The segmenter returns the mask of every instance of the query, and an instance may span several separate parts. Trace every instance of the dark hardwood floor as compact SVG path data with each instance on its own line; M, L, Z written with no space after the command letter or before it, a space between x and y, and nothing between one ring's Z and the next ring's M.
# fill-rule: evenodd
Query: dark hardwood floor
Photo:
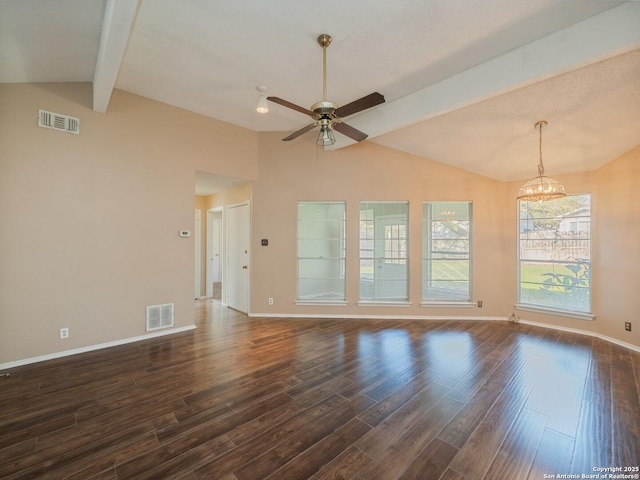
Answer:
M290 480L295 479L426 480L537 479L597 473L594 468L629 467L631 476L638 473L640 443L640 354L591 337L503 322L250 319L211 300L196 301L197 330L14 369L9 377L0 378L0 479L139 479Z

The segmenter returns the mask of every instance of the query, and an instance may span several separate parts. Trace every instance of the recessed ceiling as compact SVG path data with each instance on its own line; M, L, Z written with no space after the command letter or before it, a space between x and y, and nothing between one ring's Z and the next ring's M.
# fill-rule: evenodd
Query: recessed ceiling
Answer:
M178 2L170 0L32 0L6 0L0 3L0 82L94 82L94 110L106 111L114 87L257 131L293 132L309 122L302 114L271 103L269 114L256 114L257 85L266 85L269 93L307 108L322 98L322 50L315 41L319 33L329 33L334 39L327 51L328 98L340 105L377 90L385 96L387 103L348 118L348 123L370 134L369 141L502 180L527 178L536 174L537 134L532 125L542 118L550 123L544 134L545 164L550 175L595 169L639 144L640 136L640 2L564 0L486 0L478 2L427 0L388 0L302 2L295 0L220 2ZM294 141L313 142L316 134L311 131ZM339 134L336 149L353 143Z

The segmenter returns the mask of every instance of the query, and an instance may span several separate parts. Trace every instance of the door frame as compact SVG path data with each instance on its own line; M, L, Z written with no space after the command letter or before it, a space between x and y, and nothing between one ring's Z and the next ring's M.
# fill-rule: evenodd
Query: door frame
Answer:
M224 239L224 234L225 230L224 225L225 215L223 206L207 209L206 254L205 272L206 282L206 298L213 298L213 271L212 264L214 240L214 233L213 228L214 222L219 220L213 215L219 213L221 217L219 222L220 226L219 242L220 256L220 279L223 285L222 300L224 304L224 277L225 267L224 254L225 250Z
M201 230L202 222L202 209L195 209L194 229L195 251L195 257L194 261L195 265L195 273L194 298L198 299L202 298L201 290L202 264L202 235L201 237L202 229Z

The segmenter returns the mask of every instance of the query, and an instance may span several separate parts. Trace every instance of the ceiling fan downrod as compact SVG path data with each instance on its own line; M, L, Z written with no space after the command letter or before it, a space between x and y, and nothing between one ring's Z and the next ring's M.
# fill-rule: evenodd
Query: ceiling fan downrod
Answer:
M326 64L326 51L327 47L331 44L332 38L329 34L320 34L317 40L319 44L323 50L323 101L327 102L327 85Z
M317 39L318 44L322 47L323 51L323 100L312 105L310 110L318 115L323 116L327 116L327 118L333 118L335 110L339 107L336 103L327 100L327 79L326 56L326 49L331 44L332 38L329 34L320 34Z

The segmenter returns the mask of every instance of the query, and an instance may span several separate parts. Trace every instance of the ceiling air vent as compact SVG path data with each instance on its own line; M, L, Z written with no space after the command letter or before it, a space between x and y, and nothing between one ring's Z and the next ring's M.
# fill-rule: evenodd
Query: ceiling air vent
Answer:
M155 305L146 307L146 331L151 331L174 326L174 303L169 304Z
M70 133L79 134L79 130L80 120L77 118L43 110L39 110L38 125L40 127L53 129Z

